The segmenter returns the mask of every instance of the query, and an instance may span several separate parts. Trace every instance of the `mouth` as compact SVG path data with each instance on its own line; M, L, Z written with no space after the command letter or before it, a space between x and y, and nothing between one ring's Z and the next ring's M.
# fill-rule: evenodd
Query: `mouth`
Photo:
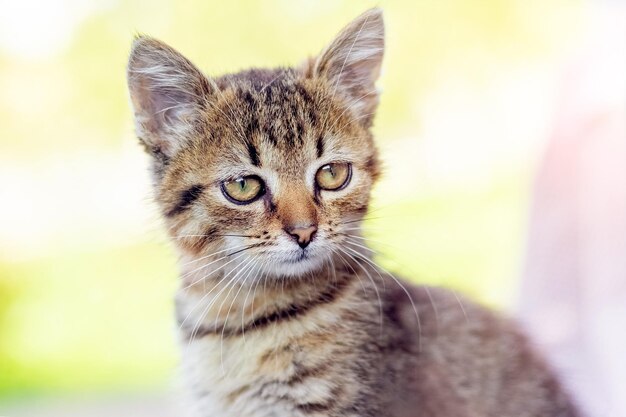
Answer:
M279 259L275 259L275 261L268 264L267 267L274 272L275 275L280 276L297 277L306 276L321 267L325 258L320 254L318 250L312 250L308 248L304 249L293 250L282 254Z
M296 256L297 257L288 260L287 263L292 264L296 264L304 261L310 259L310 256L306 249L302 249Z

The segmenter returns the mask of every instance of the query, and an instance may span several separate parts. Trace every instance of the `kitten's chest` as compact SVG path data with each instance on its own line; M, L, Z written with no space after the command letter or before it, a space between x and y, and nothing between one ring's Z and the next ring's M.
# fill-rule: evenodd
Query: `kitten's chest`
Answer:
M182 369L186 387L197 412L194 416L226 416L249 417L282 416L306 416L314 412L321 415L350 417L355 404L373 396L362 395L370 386L381 363L380 350L376 349L371 335L380 333L379 321L363 320L359 317L369 317L379 312L377 306L366 303L359 296L364 288L355 280L351 280L333 296L326 295L318 301L311 296L311 302L295 312L289 309L287 314L268 314L264 320L249 320L253 325L242 325L225 332L205 332L193 341L182 340ZM215 320L203 320L202 327L210 329ZM360 307L360 314L355 314L355 307Z
M344 399L349 397L350 373L340 362L331 360L338 342L329 335L317 334L304 335L299 338L288 337L282 329L268 329L264 335L253 334L234 339L207 338L193 342L184 348L182 371L196 410L194 416L236 416L241 417L304 416L309 409L336 403L336 398L340 393Z

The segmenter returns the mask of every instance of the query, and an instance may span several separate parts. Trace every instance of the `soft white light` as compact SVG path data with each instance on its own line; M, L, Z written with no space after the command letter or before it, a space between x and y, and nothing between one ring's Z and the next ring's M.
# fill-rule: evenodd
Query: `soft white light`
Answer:
M103 5L109 5L110 1L98 2L91 0L0 0L0 48L8 54L28 59L44 58L55 55L70 43L73 33L83 20L97 9L101 9Z

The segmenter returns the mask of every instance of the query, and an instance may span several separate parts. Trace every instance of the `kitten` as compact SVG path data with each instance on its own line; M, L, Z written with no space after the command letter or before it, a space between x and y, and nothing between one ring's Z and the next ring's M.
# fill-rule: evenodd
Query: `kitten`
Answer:
M379 98L375 86L384 50L384 29L381 10L371 9L346 26L320 55L297 68L253 69L209 79L179 53L157 40L141 36L134 41L128 67L128 80L138 136L152 158L155 195L180 258L181 286L176 299L182 354L182 372L193 415L246 417L299 416L496 417L575 416L579 415L549 369L513 323L444 289L411 286L376 267L358 229L367 210L371 187L379 176L379 160L370 129Z

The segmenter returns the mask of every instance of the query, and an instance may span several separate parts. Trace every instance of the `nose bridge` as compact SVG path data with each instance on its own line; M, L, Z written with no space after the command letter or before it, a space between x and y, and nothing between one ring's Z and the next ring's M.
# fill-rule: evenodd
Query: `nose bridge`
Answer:
M283 225L286 229L305 228L317 224L317 215L315 205L312 197L304 184L292 183L285 187L285 189L281 194L277 205L278 213Z

